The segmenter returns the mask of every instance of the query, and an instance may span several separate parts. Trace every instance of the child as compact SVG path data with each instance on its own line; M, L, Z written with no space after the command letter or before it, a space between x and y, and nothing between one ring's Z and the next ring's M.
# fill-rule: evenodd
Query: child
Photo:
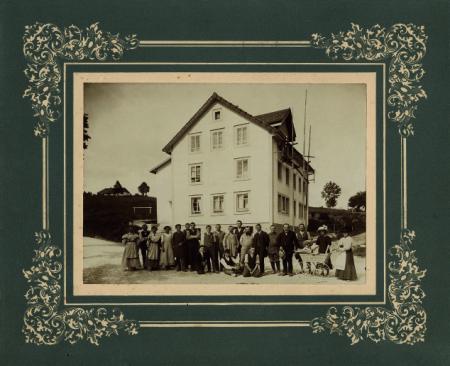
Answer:
M125 271L133 271L140 268L140 264L138 252L138 246L139 236L136 232L135 226L129 225L128 232L122 236L122 243L125 245L122 260L122 266Z
M351 230L347 227L342 231L343 237L339 241L337 251L339 253L335 263L336 271L335 276L342 280L353 281L357 280L357 276L352 249L353 241L349 234Z

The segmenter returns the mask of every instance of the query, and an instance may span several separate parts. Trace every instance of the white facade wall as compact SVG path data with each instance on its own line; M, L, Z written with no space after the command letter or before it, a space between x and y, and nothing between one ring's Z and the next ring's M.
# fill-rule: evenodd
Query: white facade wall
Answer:
M157 201L157 221L162 227L166 225L171 226L173 221L172 214L172 173L171 164L169 163L158 171L155 177L152 181L150 189L150 195L156 197Z
M271 163L273 159L272 136L265 130L219 104L215 104L176 145L172 152L172 160L171 164L173 192L172 203L173 219L172 225L176 224L194 221L201 228L208 224L214 225L218 223L224 226L235 224L238 219L245 224L253 224L260 223L267 229L272 221L273 207L270 203L272 196L272 180L273 172ZM236 158L249 157L249 174L248 179L236 179ZM236 193L249 191L249 212L236 212ZM243 146L236 146L236 128L239 124L247 126L248 145ZM214 214L212 208L212 198L213 194L224 194L224 214ZM223 147L219 150L212 150L211 131L223 128ZM190 166L193 162L201 164L201 183L190 183ZM198 214L191 214L191 196L201 195L202 203L202 212ZM200 152L190 152L190 135L200 133ZM218 109L222 115L219 120L214 120L214 112Z

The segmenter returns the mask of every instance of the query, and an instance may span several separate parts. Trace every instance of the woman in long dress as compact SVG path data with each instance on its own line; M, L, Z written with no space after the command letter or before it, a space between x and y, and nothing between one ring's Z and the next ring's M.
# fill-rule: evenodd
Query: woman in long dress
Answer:
M174 257L172 245L172 234L170 231L171 228L169 226L165 226L164 231L161 235L161 246L160 261L160 265L161 269L169 269L169 267L174 265L175 261L174 262Z
M139 236L136 232L136 228L130 225L127 233L122 236L122 242L124 245L124 251L122 259L122 266L124 270L129 271L133 271L140 268L140 264L138 250L138 246Z
M147 242L148 248L148 253L147 251L148 260L148 268L146 268L150 271L158 269L159 248L160 246L161 238L161 234L157 232L157 228L156 226L152 226L150 234L149 233Z
M340 279L343 280L353 281L357 280L357 275L355 266L354 262L354 258L352 249L353 241L349 234L351 230L346 227L342 233L343 237L339 240L337 249L338 253L335 264L336 271L335 276Z

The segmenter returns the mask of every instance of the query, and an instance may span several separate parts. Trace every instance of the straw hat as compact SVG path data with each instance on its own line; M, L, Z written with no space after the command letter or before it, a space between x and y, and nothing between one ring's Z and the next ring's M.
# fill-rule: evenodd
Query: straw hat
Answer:
M324 225L320 226L317 230L318 232L323 231L327 232L328 230L328 229L326 225Z

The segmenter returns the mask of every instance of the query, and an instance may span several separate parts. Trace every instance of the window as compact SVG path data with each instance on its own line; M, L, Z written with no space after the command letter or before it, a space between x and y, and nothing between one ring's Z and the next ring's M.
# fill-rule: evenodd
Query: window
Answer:
M214 118L214 120L219 120L221 117L221 112L220 110L216 110L213 112Z
M194 196L196 197L191 197L191 214L194 215L201 214L201 196Z
M281 213L285 214L289 214L289 202L290 202L289 198L280 194L278 194L278 211Z
M190 135L190 152L199 152L200 150L200 134L196 134L194 135Z
M236 159L236 179L247 179L249 176L249 159L247 158L238 158L240 159Z
M301 187L302 182L302 178L300 177L299 176L298 183L298 190L300 193L302 188Z
M297 214L297 204L295 200L293 202L293 214L295 218Z
M213 195L212 199L213 213L217 213L216 214L225 212L224 211L224 195L222 194L220 195Z
M191 165L190 166L190 183L193 184L197 183L201 183L201 168L202 168L201 164L193 164Z
M305 197L306 195L307 188L306 181L307 180L304 180L303 183L303 193Z
M239 192L237 193L236 194L236 212L244 212L249 211L249 193L247 192Z
M302 203L299 203L299 218L305 217L303 215L303 207Z
M277 168L278 180L281 181L282 179L282 164L279 160L278 162L278 166Z
M221 149L223 146L223 130L213 130L215 131L211 131L211 144L212 150L214 150Z
M293 190L296 190L296 186L297 178L295 172L293 175Z
M236 145L241 146L246 145L248 142L248 135L247 126L240 126L236 127Z
M289 185L290 171L288 167L287 166L285 170L286 178L286 185L290 186Z

